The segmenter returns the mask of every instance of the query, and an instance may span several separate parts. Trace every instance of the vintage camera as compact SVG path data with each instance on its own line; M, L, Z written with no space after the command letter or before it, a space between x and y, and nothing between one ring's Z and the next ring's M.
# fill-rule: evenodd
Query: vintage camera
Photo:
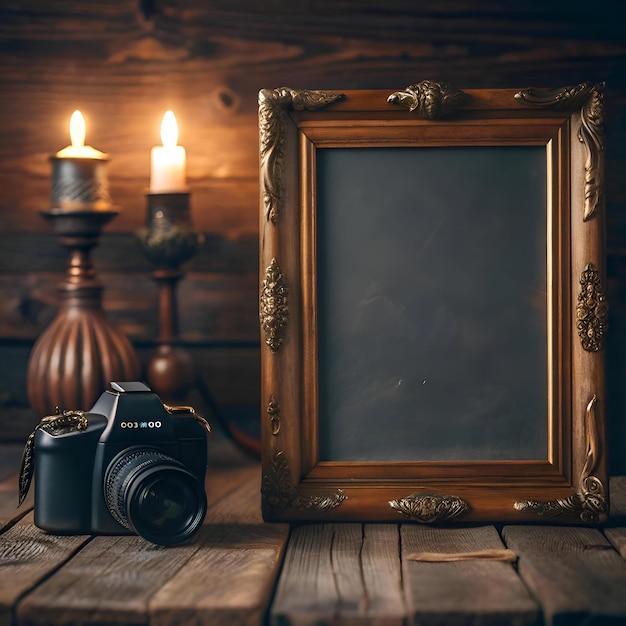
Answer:
M136 533L155 544L172 545L188 542L203 523L207 506L204 485L207 455L207 423L189 407L166 408L156 394L141 382L112 382L110 391L103 392L79 428L37 428L34 441L35 486L35 524L42 529L56 533Z

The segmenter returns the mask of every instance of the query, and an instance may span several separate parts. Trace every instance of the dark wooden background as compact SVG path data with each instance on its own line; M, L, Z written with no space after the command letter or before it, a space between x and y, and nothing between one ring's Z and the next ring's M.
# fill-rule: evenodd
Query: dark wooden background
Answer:
M186 0L17 0L0 2L0 440L18 440L28 433L36 418L27 408L25 369L31 345L55 314L66 257L37 211L47 208L50 186L49 156L68 143L68 123L71 112L78 107L86 118L88 143L112 155L109 170L112 197L122 213L107 229L94 258L104 286L107 315L131 337L145 363L156 337L156 290L133 234L144 222L150 147L159 143L160 118L168 107L176 111L181 144L186 146L195 225L208 236L200 253L188 266L188 274L180 289L182 333L223 408L236 414L244 406L255 415L259 389L259 338L257 318L258 157L257 94L260 88L284 86L329 89L374 88L400 89L426 78L447 81L459 88L562 86L588 81L606 83L606 187L610 325L608 397L611 472L626 473L626 310L626 42L621 2L474 0Z

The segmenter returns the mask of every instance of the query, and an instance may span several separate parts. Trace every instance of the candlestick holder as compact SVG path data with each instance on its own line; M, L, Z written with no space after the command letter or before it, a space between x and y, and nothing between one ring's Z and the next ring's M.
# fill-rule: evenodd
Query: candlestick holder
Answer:
M147 197L147 225L136 233L146 256L156 268L151 272L159 290L159 327L158 346L147 367L148 380L152 388L162 397L170 401L180 401L191 387L197 383L195 366L190 352L180 346L177 286L186 273L179 267L195 255L203 239L202 234L195 231L191 220L189 192L164 193L148 192Z
M105 154L101 152L99 157L65 157L53 156L49 157L52 167L51 207L63 212L100 211L109 211L113 209L109 193L107 172L106 167L110 158Z
M56 317L36 342L30 356L27 371L27 389L31 407L41 415L52 414L57 407L75 410L88 410L112 380L136 380L140 373L139 360L129 340L109 323L102 308L103 287L97 278L91 259L91 251L98 243L102 228L117 215L117 211L105 208L98 210L69 210L55 208L40 213L51 225L61 244L70 251L66 279L60 287L61 304Z

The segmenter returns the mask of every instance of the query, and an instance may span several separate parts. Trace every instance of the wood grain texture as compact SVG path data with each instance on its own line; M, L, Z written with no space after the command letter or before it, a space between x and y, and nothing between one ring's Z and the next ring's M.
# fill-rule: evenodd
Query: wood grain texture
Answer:
M503 529L503 538L508 547L518 554L518 571L524 582L541 604L546 625L609 624L623 623L626 619L626 562L620 557L600 531L591 528L508 526Z
M35 232L17 233L0 232L0 267L4 273L22 276L28 272L51 272L62 273L66 271L68 260L68 254L55 235L50 231L39 233ZM183 266L188 272L233 275L255 273L258 267L258 237L230 239L211 233L204 233L204 241L200 244L196 255ZM99 246L93 251L93 263L97 272L134 272L148 275L153 268L151 264L144 254L135 233L104 232L101 236Z
M379 625L403 624L406 612L401 583L399 527L394 525L369 525L347 524L335 526L331 553L332 571L325 574L332 575L335 581L338 597L336 608L336 623L346 624L364 622Z
M0 337L35 337L53 302L54 280L43 286L38 275L47 262L58 263L63 255L40 246L35 236L50 234L37 210L47 208L50 191L50 155L68 142L67 124L72 110L80 107L87 120L87 142L111 154L109 173L112 199L122 212L105 232L129 235L144 223L150 147L159 143L159 125L163 111L172 107L178 118L181 144L187 148L189 181L192 191L192 211L197 228L228 241L258 236L258 139L256 106L258 89L287 85L299 88L345 89L372 88L399 89L425 78L448 81L459 87L552 86L607 81L607 147L606 154L608 237L611 253L625 250L626 160L626 52L619 3L544 2L504 3L500 2L380 0L365 3L354 0L265 0L173 1L142 3L117 0L95 2L27 0L4 2L0 8L0 118L0 222L5 233L26 235L18 255L9 258L0 251L0 271L12 285L0 293ZM156 322L147 285L141 289L120 289L112 301L117 319L131 335L153 337ZM240 300L227 298L234 308L217 310L211 300L211 314L194 328L200 337L228 341L248 323L257 298L257 285L245 284L245 320L236 310ZM622 318L610 321L616 354L626 353ZM623 415L622 376L616 375L610 398L616 416ZM198 323L193 297L180 313ZM624 432L623 419L614 418L614 442ZM612 454L615 471L626 472L621 456ZM625 279L622 274L615 289L621 301ZM122 283L124 268L116 268L111 277ZM223 264L237 263L224 251ZM231 313L236 326L226 323Z
M207 480L207 498L213 503L197 539L190 545L168 548L153 545L136 536L96 536L58 572L49 578L20 601L16 612L18 624L61 624L94 623L105 624L190 623L192 613L194 623L257 623L267 604L274 575L287 534L287 527L263 525L259 513L259 468L255 464L238 469L214 473ZM205 577L212 575L215 583L204 586ZM206 597L212 587L215 591L212 600ZM240 621L246 614L250 616L250 622Z
M17 444L0 444L0 484L4 483L9 477L14 476L19 472L23 449L23 445Z
M405 623L406 612L401 579L399 529L397 525L328 524L298 527L293 530L280 579L270 613L270 623L278 625L323 624L343 624L400 625Z
M618 527L616 528L608 528L604 530L604 534L610 542L626 561L626 528L622 527Z
M361 550L361 567L363 582L366 591L365 600L365 613L371 620L373 624L388 625L403 624L406 613L406 604L402 587L402 570L400 560L399 525L387 525L365 524L363 528L363 544Z
M427 563L406 560L406 555L417 552L463 552L492 549L500 549L504 546L494 526L459 528L438 528L416 525L403 525L401 529L403 564L403 578L409 610L409 621L422 625L452 623L480 625L517 624L535 624L539 615L539 609L518 577L511 563L481 560L443 563Z
M107 537L97 536L55 575L48 579L17 605L17 622L27 624L71 624L93 622L100 623L143 624L147 622L147 602L154 592L181 568L189 559L195 550L193 545L168 549L150 544L138 536Z
M226 341L255 343L258 339L257 302L254 296L258 279L250 275L188 274L178 287L180 326L184 339L208 342ZM60 304L59 286L64 279L64 275L41 272L20 276L0 274L0 293L4 297L0 312L0 336L33 340L53 321ZM122 281L118 273L99 272L98 277L105 288L102 304L109 321L134 341L151 340L158 335L157 301L158 293L149 273L135 273L127 271Z
M284 566L267 622L279 626L306 624L428 625L541 624L541 613L524 585L540 602L546 625L619 624L625 621L624 595L626 564L598 529L509 525L502 531L508 545L519 556L518 567L523 583L510 563L477 561L421 563L405 558L413 552L447 553L502 549L504 544L493 526L444 528L407 524L319 524L295 528L285 554ZM196 543L171 550L145 543L139 537L66 537L49 535L34 527L31 513L0 535L0 625L54 624L178 624L263 625L273 585L288 536L287 526L264 524L260 516L260 469L257 463L211 467L205 483L211 507ZM626 535L622 527L605 528L605 536L624 554ZM14 475L0 482L0 495L14 491Z
M30 512L33 506L33 495L32 490L28 495L20 507L18 507L18 476L14 475L0 482L0 534Z
M609 483L610 491L610 518L617 519L626 518L626 476L612 476Z
M0 184L5 191L0 206L0 214L10 230L46 232L46 225L36 220L36 210L47 204L50 171L47 157L67 143L67 121L74 106L81 108L87 117L88 142L110 153L111 195L124 211L111 227L115 231L133 230L143 222L144 191L149 181L149 148L158 142L160 118L166 107L175 109L180 127L180 141L188 151L188 173L194 196L198 224L204 231L256 234L257 159L256 96L260 88L284 85L314 88L400 88L427 77L449 81L463 88L520 85L548 85L607 80L616 100L623 91L623 59L625 47L610 8L582 17L569 4L552 11L543 8L494 6L486 11L475 3L460 1L449 7L425 8L402 0L373 4L316 2L300 3L297 8L282 0L270 2L260 10L253 2L211 4L175 1L162 7L155 4L147 17L132 3L116 0L107 4L57 3L52 11L43 0L30 0L25 3L3 5L0 14L1 61L0 81L5 97L0 105L6 123L0 133Z
M293 529L285 556L283 567L270 612L270 623L274 626L281 626L287 623L291 626L312 625L324 620L332 622L336 617L339 598L333 572L331 555L334 532L334 524L317 525L297 527ZM316 558L302 558L306 554L314 554Z
M224 405L246 405L253 406L258 404L260 382L259 377L259 347L254 345L200 344L192 342L183 342L183 346L188 349L194 360L197 372L203 377L219 404ZM0 389L5 395L7 403L0 411L0 432L7 440L22 443L43 416L35 414L28 406L24 373L32 345L30 341L15 341L0 348L0 354L7 359L5 363L0 357ZM142 362L146 363L156 348L156 344L152 342L138 345L138 353ZM199 410L207 410L197 393L187 401L191 403L197 402Z
M90 540L89 536L66 536L60 537L47 535L34 526L32 512L3 533L0 538L0 625L7 626L13 624L13 612L14 606L20 597L49 576L66 562Z
M270 613L270 623L275 624L347 624L398 625L405 624L406 610L402 588L399 527L393 524L318 524L309 526L296 527L292 533L280 579Z
M196 624L245 625L261 624L269 603L271 593L288 535L288 526L264 524L260 514L260 470L255 466L248 474L248 480L221 505L210 511L199 538L197 551L181 571L170 580L154 595L149 604L150 624L163 626L174 623Z
M0 444L0 533L2 533L6 528L14 523L30 512L33 505L33 495L31 491L22 505L18 508L18 477L23 449L23 445L17 444Z

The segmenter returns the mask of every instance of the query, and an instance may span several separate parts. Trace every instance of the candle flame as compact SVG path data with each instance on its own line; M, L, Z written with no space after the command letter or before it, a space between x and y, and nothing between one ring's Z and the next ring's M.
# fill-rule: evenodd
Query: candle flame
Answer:
M86 131L85 122L83 117L79 110L75 110L72 115L70 121L70 137L72 146L76 147L80 147L84 146L85 137Z
M178 129L176 119L174 113L169 109L163 116L161 127L161 138L163 146L167 148L175 147L177 145L178 137Z

